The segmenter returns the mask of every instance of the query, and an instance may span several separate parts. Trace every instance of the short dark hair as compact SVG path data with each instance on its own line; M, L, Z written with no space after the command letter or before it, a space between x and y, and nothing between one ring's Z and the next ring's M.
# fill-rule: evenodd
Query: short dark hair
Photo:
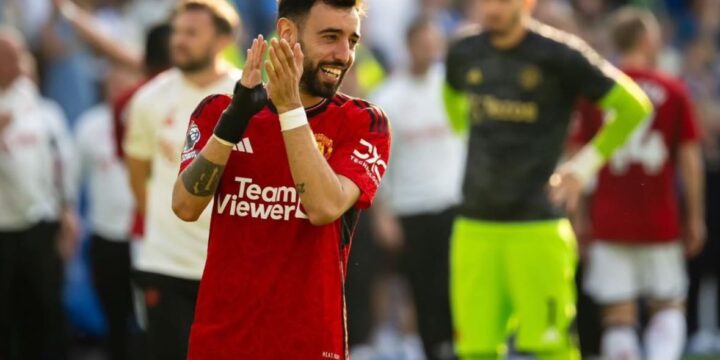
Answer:
M611 30L611 40L616 50L622 54L633 50L638 44L642 36L652 29L657 23L653 14L649 11L634 7L628 6L617 11L612 21Z
M171 67L171 63L169 51L169 41L171 30L170 25L166 23L162 23L153 27L148 31L145 46L145 55L144 60L146 71L150 73L157 73Z
M177 5L173 13L174 18L178 13L186 11L201 10L208 11L211 16L216 29L220 33L230 35L234 35L240 24L240 19L238 14L234 7L225 0L182 0Z
M338 8L356 8L361 14L364 13L364 6L362 0L278 0L278 18L287 18L296 21L301 21L310 11L316 3L321 2L327 5Z

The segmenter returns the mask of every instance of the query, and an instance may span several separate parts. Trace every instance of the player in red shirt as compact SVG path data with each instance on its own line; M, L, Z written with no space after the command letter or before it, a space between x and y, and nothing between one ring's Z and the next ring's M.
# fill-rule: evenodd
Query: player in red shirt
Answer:
M596 186L589 203L592 243L589 249L588 267L584 287L603 308L604 332L602 342L603 359L680 359L685 339L685 324L683 305L687 290L684 255L694 256L701 250L705 234L702 165L697 124L687 92L679 81L653 69L661 44L659 26L651 13L635 9L624 9L618 13L611 35L620 56L620 67L640 85L652 101L656 110L651 121L646 122L633 135L627 145L617 152L598 176ZM590 140L603 125L603 116L599 111L583 104L579 111L581 119L572 136L573 142L578 146ZM644 334L645 351L642 357L635 327L639 324L635 301L640 298L647 300L652 316ZM685 208L680 210L677 201L676 172L680 177ZM681 234L680 213L686 216L687 231Z
M353 64L356 45L360 37L361 0L330 0L316 1L280 0L277 32L281 40L273 39L269 46L269 59L265 65L270 81L265 88L261 82L262 57L267 46L260 35L253 43L244 72L233 96L217 95L209 97L200 104L190 120L180 175L175 185L173 208L180 218L192 222L209 203L213 208L207 263L202 280L189 347L189 359L237 360L316 359L347 359L345 320L344 282L351 240L360 209L370 207L387 165L390 143L387 119L379 108L362 100L336 93L346 72Z

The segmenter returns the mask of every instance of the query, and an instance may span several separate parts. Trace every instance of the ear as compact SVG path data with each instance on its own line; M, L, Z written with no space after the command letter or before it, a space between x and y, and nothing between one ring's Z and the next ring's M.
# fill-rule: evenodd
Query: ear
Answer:
M228 35L226 36L222 36L217 43L216 47L217 53L223 52L226 48L234 43L233 38L234 40L233 36Z
M277 33L280 39L285 39L291 45L295 44L298 40L299 29L296 23L291 20L287 18L283 17L278 20L277 25Z

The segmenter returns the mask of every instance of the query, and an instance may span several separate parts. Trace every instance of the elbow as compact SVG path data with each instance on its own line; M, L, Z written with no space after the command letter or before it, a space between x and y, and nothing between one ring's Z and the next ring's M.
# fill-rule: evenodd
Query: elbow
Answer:
M193 222L197 221L201 214L201 212L197 211L187 204L182 201L178 201L173 199L172 209L175 215L181 220L187 222Z
M306 209L307 216L310 223L314 226L321 226L328 225L334 222L339 219L342 214L338 214L338 211L335 211L326 207L327 208L311 210Z

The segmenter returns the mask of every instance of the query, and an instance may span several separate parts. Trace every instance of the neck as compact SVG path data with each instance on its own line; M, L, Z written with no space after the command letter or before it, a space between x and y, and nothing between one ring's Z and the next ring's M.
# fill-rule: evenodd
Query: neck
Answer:
M492 35L491 38L491 42L494 47L501 49L508 49L513 48L519 44L524 38L527 32L526 20L524 18L520 23L510 30L502 34Z
M197 87L202 88L207 86L215 82L219 79L226 74L226 65L223 60L216 58L211 65L203 69L193 72L183 72L183 76L184 76L186 80Z
M302 91L301 90L301 94L300 94L302 106L305 108L309 108L314 106L320 103L323 99L322 97L319 97L308 94Z
M410 74L414 77L419 77L417 78L423 77L427 74L430 68L430 66L424 64L413 63L410 67Z
M622 57L620 63L622 67L627 68L634 68L638 69L647 68L654 68L654 62L649 55L647 56L640 52L635 52L633 53L628 53Z

